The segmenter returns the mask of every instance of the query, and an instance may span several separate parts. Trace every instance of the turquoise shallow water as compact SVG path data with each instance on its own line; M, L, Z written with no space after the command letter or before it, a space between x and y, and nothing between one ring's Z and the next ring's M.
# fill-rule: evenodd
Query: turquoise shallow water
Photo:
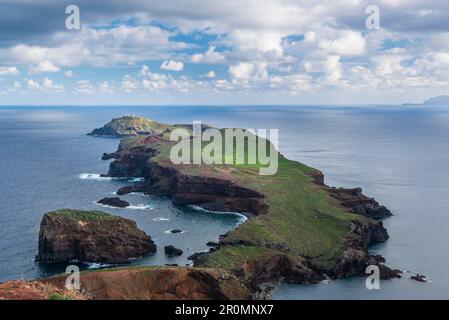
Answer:
M384 255L391 266L427 275L433 282L426 284L405 280L382 281L380 290L366 290L363 278L346 279L313 286L281 285L275 293L275 298L290 299L352 299L449 298L449 277L446 273L449 263L449 196L449 107L334 107L322 106L278 107L162 107L0 107L0 192L2 204L0 208L0 281L18 278L34 278L62 271L64 266L48 269L34 263L40 218L46 211L63 207L91 209L99 209L95 201L111 194L130 181L89 179L84 174L99 174L107 171L108 163L99 159L102 153L115 151L119 140L89 137L84 134L108 121L113 117L131 113L166 122L178 123L196 120L222 127L267 128L279 128L279 149L288 157L320 169L326 174L326 183L336 186L352 187L359 186L369 195L388 207L395 215L384 222L392 238L384 244L374 247L373 251ZM205 242L217 240L219 235L235 227L241 220L239 216L211 214L172 206L168 199L133 194L123 197L136 207L132 209L101 209L134 219L141 228L151 235L161 249L166 244L173 244L186 251L181 258L167 259L160 249L159 254L134 262L140 264L188 263L186 257L191 253L208 249ZM173 228L182 229L184 233L175 235L165 232Z

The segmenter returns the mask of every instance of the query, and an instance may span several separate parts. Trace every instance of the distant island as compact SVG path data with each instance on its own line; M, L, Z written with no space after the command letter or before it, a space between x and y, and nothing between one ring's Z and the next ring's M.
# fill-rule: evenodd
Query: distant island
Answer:
M412 106L429 105L440 106L445 105L449 106L449 95L440 95L442 96L438 96L430 98L426 100L422 103L421 104L417 103L404 103L403 106Z

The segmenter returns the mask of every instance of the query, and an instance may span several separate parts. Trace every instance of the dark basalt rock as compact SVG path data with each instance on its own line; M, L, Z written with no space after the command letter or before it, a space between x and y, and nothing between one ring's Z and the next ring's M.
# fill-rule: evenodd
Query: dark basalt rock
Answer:
M116 152L114 161L110 163L109 169L108 176L113 177L145 177L147 173L147 163L150 158L156 155L158 151L150 147L140 146L129 149L125 152L120 151Z
M156 246L150 237L138 228L134 221L102 212L96 211L62 210L44 214L41 224L38 243L39 249L36 262L49 263L68 262L72 261L106 263L111 264L125 263L131 259L141 257L147 254L156 252Z
M372 203L364 203L357 205L353 208L355 212L361 215L366 216L373 219L382 219L387 217L392 216L392 214L390 210L389 210L384 206L377 205Z
M427 282L426 279L427 278L423 275L418 274L411 276L410 279L420 282Z
M116 158L116 154L114 153L103 153L103 156L100 158L103 160L108 160Z
M182 233L183 231L178 229L174 229L170 231L170 233L177 234L178 233Z
M215 247L219 246L219 244L215 242L207 242L206 245L210 247Z
M340 201L341 205L347 208L353 212L373 219L382 219L393 215L385 206L378 205L380 204L377 201L364 195L361 188L356 188L350 189L340 188L326 187L331 196L335 198Z
M207 252L197 252L187 257L187 259L192 261L194 265L200 265L204 262L204 258L206 258L207 254Z
M179 256L183 254L183 252L182 250L175 247L171 245L169 245L164 247L165 254L169 256Z
M104 205L121 208L125 208L129 206L130 204L126 201L122 200L118 197L113 197L109 198L104 198L98 201L97 203Z
M116 193L118 195L123 195L136 192L145 192L146 188L144 184L135 184L137 185L127 186L123 187L119 189Z
M375 265L379 267L380 274L380 278L384 280L388 280L396 278L401 278L402 272L401 270L396 269L392 269L384 264L386 259L379 255L370 255L367 261L367 265Z

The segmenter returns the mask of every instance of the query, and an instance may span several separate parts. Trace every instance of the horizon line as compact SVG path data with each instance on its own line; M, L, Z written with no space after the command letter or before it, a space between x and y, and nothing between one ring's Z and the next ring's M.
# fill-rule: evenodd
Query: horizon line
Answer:
M431 106L420 103L406 103L396 104L392 103L378 104L341 104L0 104L0 108L7 107L163 107L202 107L200 106L209 107L275 107L279 107L322 106L350 106L373 107L377 106L381 107L390 106Z

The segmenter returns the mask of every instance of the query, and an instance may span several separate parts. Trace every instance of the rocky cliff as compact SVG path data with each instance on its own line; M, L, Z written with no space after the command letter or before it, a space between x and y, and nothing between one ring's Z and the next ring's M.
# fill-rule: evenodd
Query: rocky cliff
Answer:
M134 221L102 212L96 211L61 210L45 214L41 222L38 245L39 249L36 262L48 263L78 261L119 264L124 263L133 258L138 258L156 251L156 247L151 238L138 228Z

